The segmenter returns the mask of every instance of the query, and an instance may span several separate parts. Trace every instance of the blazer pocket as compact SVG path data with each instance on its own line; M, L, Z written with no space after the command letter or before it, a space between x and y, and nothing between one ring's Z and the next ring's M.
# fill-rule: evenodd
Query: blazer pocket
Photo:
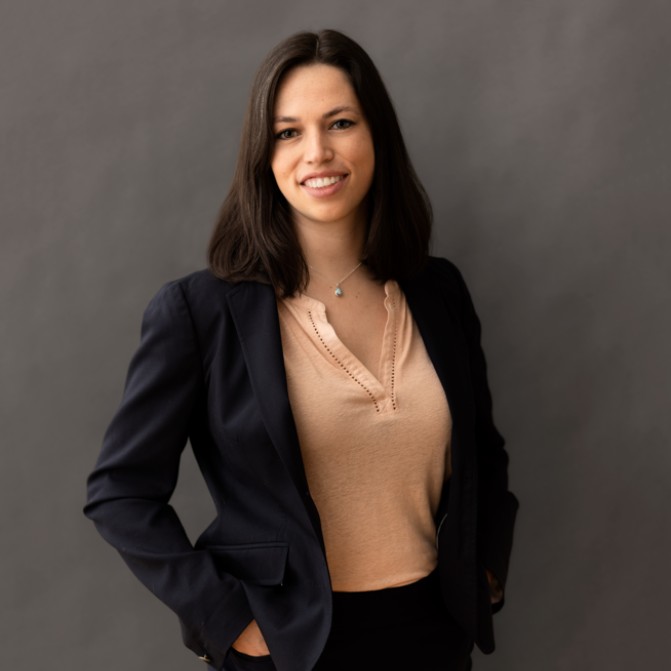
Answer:
M214 556L218 571L230 574L242 581L261 586L282 586L284 578L289 544L281 542L261 543L218 546L208 546L207 550Z

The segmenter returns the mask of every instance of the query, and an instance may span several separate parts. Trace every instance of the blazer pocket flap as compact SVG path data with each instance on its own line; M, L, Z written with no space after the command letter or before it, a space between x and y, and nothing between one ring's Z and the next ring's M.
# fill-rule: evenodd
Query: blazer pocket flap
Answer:
M208 551L214 556L217 567L221 572L230 574L242 581L263 586L275 586L282 585L284 577L288 552L288 544L279 542L259 543L237 545L215 546L208 547Z

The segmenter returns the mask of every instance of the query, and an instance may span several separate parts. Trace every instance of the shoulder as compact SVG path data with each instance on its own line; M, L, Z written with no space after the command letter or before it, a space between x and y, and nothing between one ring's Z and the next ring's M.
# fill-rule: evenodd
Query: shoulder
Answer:
M424 268L417 278L419 282L462 297L468 293L466 287L462 274L454 263L446 258L440 257L430 256Z
M235 291L236 284L217 277L208 269L202 269L165 283L155 295L152 302L165 302L184 305L195 311L206 310L223 303L230 292Z
M444 257L440 257L430 256L425 267L425 271L447 282L453 281L462 281L460 272L455 264L451 261Z
M177 317L181 316L191 322L196 331L210 330L217 324L227 324L230 320L230 297L240 292L249 298L244 309L257 310L260 304L267 305L275 305L275 293L270 284L252 281L232 282L216 277L209 269L194 272L164 284L151 301L148 311L158 305L163 312L168 312Z
M233 289L235 285L232 283L217 277L208 269L201 269L169 282L165 284L162 290L169 292L179 291L188 299L194 299L202 297L225 296L227 292Z
M421 295L441 296L443 304L451 312L460 319L469 318L474 314L472 299L461 272L453 262L445 258L431 256L427 261L422 270L408 282L402 286L407 295L414 296L416 302L422 300Z
M188 314L203 301L213 300L216 295L224 292L223 281L214 276L207 270L201 270L171 281L166 282L153 296L146 309L145 316L158 315L171 315Z

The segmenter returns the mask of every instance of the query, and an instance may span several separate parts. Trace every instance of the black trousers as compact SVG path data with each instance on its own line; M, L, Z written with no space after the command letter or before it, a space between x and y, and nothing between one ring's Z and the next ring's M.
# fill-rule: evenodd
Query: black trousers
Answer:
M367 592L333 593L333 623L329 638L314 671L468 671L471 667L472 642L447 612L441 600L437 575L434 573L419 581L406 586ZM226 671L274 671L275 667L270 656L255 658L231 651L226 660Z

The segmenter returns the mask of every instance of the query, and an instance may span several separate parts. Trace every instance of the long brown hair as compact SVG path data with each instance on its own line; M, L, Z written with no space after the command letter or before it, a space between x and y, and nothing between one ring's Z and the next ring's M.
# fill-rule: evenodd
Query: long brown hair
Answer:
M298 65L323 64L339 67L348 76L372 133L375 155L375 171L368 199L369 217L363 259L376 278L403 280L418 271L427 259L432 217L429 200L411 164L392 103L376 67L365 51L353 40L335 30L325 30L315 33L303 32L284 40L271 51L262 63L255 77L248 106L236 168L231 187L221 209L208 249L209 267L215 275L232 281L253 280L269 282L283 295L290 295L306 286L308 271L293 226L290 208L277 186L270 166L274 144L273 119L276 95L283 75Z

